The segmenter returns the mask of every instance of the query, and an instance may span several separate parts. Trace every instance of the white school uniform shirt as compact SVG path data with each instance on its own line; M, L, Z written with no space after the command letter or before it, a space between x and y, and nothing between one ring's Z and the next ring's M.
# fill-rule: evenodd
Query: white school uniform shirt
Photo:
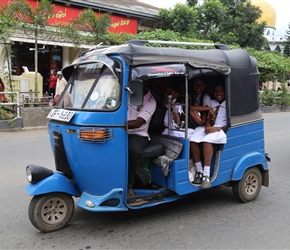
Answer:
M168 119L169 111L168 109L170 108L168 104L166 105L167 109L167 110L165 114L164 120L164 124L166 128L165 129L162 134L164 134L174 136L180 137L178 133L178 131L168 130L168 126L171 129L176 129L172 121L174 120L173 113L174 112L170 112L170 117L171 115L169 122L169 126L168 123ZM177 100L175 99L171 101L174 103L176 103L174 107L176 114L177 112L180 116L182 114L183 110L181 105L178 105L180 104L176 102Z
M170 112L171 117L170 118L170 123L168 126L168 119L169 111L168 109L170 108L168 104L166 104L167 111L166 111L164 119L164 123L165 127L174 128L174 127L171 121L174 119L173 115L173 111ZM182 111L182 106L178 104L176 99L175 99L171 101L174 103L175 103L174 108L175 112L179 114L179 115L181 114L183 110Z
M226 126L227 123L226 118L226 103L224 100L220 105L217 100L211 100L211 106L214 112L216 110L217 106L220 106L215 122L213 126L214 127L222 127Z
M129 129L128 130L128 134L135 134L140 136L147 137L150 139L148 132L149 123L150 123L153 114L154 114L156 107L156 102L153 96L149 90L146 95L143 98L143 104L139 106L133 106L129 104L128 109L128 120L135 120L139 117L143 118L146 121L139 128Z
M194 133L189 136L189 140L198 143L203 142L207 142L219 144L224 144L228 141L226 135L223 130L218 131L213 133L206 134L205 131L205 126L200 126L196 128ZM216 100L211 100L211 106L215 112L216 106L220 105L220 108L215 121L214 127L223 127L227 124L226 121L226 102L224 101L223 103L219 104Z
M211 104L211 99L210 97L206 92L203 96L203 101L202 106L210 106ZM197 106L201 106L201 99L200 101L202 94L200 94L196 97L198 104L197 102ZM196 100L192 100L193 102Z

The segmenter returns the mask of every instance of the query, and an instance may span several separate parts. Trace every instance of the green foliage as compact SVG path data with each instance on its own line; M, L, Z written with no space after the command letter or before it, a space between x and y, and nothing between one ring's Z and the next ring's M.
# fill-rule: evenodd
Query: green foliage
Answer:
M26 0L13 0L9 2L8 7L8 12L9 16L11 16L16 20L20 21L25 28L30 28L36 31L40 28L45 28L47 25L47 21L49 17L53 14L53 9L54 7L49 0L44 0L38 1L35 9L32 9L32 8ZM28 24L32 24L32 26L30 25Z
M290 58L288 58L276 53L267 51L258 51L251 48L246 48L250 55L256 58L258 63L258 67L261 75L260 79L260 83L270 81L276 81L276 80L283 83L290 77Z
M3 80L7 83L8 91L12 92L14 91L13 86L11 67L12 62L11 64L10 56L9 55L13 53L10 49L10 43L9 38L11 34L11 32L14 32L16 27L18 23L18 21L12 17L9 13L8 5L2 5L0 9L0 43L4 44L3 45L3 48L5 52L4 59L5 63L3 64L5 65L4 78ZM14 100L14 96L12 96L11 100L13 101Z
M58 23L54 25L58 32L63 35L70 39L77 47L82 43L87 44L91 44L95 45L100 43L104 43L105 40L108 36L108 29L111 24L111 18L109 14L103 14L99 16L91 9L86 9L80 13L78 17L72 19L67 23ZM111 43L106 41L106 44Z
M68 38L73 42L76 47L79 47L81 43L87 40L84 36L80 35L80 34L74 24L69 22L70 23L56 23L53 25L56 32L60 35L64 36Z
M164 30L170 30L181 33L190 37L193 37L195 33L196 35L197 33L197 18L198 16L196 10L192 7L187 6L182 4L176 4L174 8L175 9L161 9L159 13L159 16Z
M283 55L289 57L290 57L290 45L286 44L286 46L284 48Z
M281 53L281 49L279 45L277 45L274 50L276 53L280 54Z
M262 92L260 92L260 103L266 106L270 106L277 105L281 107L289 106L290 104L290 94L289 94L285 83L282 83L281 86L281 90L276 91L273 89L264 88Z
M118 34L110 32L109 32L106 34L101 36L99 41L106 45L119 45L124 43L129 40L136 39L136 35L128 33L122 33Z
M262 92L261 91L259 95L260 99L260 103L266 106L273 106L275 103L275 92L272 90L265 88Z
M186 42L213 43L212 41L208 40L201 40L183 36L180 33L171 31L172 30L166 30L166 31L159 29L156 30L152 32L142 32L136 35L134 39L151 40L171 41L180 42ZM156 45L151 45L149 46L162 47L173 47L171 46L189 49L203 49L203 47L197 46L176 45L166 45L154 44Z
M14 113L10 111L5 108L6 107L0 104L0 121L3 120L11 120L16 116L13 114Z
M218 0L209 0L204 2L201 6L197 8L198 16L198 21L197 19L199 33L203 39L219 40L219 36L218 34L220 27L221 23L227 18L226 13L227 15L225 6Z
M257 20L261 15L261 11L258 7L251 5L250 1L242 0L208 0L199 5L194 1L188 1L189 6L179 4L175 5L174 9L161 9L159 15L163 25L162 28L166 30L169 29L180 33L189 37L193 37L201 39L207 39L218 43L237 44L243 48L248 47L252 47L260 50L267 42L263 35L266 23L258 23Z
M281 85L281 89L277 94L277 98L276 96L277 100L276 103L282 107L285 106L289 106L290 104L290 94L289 94L285 83L282 83Z
M193 7L194 7L198 4L198 0L187 0L187 5Z
M93 10L89 9L85 9L85 10L81 12L77 18L73 18L68 25L71 30L73 26L74 27L78 30L89 32L93 38L92 40L90 36L86 36L87 40L86 42L96 44L100 43L100 36L102 35L106 35L111 24L111 18L109 14L103 14L99 16L97 16L95 12Z
M286 34L285 39L286 37L286 43L284 44L285 48L284 46L284 50L283 54L286 56L290 57L290 22L288 25L288 30L286 30Z

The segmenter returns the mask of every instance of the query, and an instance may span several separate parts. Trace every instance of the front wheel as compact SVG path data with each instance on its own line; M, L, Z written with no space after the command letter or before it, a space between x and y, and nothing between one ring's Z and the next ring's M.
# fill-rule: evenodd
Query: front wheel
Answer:
M258 195L260 191L262 184L262 175L259 169L255 167L246 170L241 180L234 182L232 188L234 196L240 201L245 203L254 200Z
M74 212L74 203L73 198L69 195L65 193L49 193L47 194L39 195L33 197L29 205L28 213L31 223L38 229L43 232L49 232L56 231L65 227L69 222Z

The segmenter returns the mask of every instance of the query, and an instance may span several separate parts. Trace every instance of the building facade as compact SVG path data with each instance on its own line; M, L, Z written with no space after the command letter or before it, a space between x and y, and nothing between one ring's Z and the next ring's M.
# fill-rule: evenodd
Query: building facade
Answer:
M136 0L91 0L87 1L69 0L51 1L54 6L54 12L52 17L48 21L49 26L56 23L65 23L76 17L85 9L92 9L98 15L105 13L110 14L112 22L108 32L119 33L125 32L133 34L137 34L139 31L152 30L156 28L159 22L158 16L159 8L139 2ZM75 48L74 44L58 36L48 33L39 36L38 41L38 72L40 75L38 89L40 94L47 92L47 83L50 75L53 69L60 70L71 63L78 54L80 49L88 49L93 46L82 44L79 48ZM21 75L29 80L34 79L28 76L34 72L35 68L34 62L35 42L34 34L19 29L10 37L11 43L11 56L13 77L16 83L16 90L26 92L27 90L27 82L24 91L21 87ZM7 67L5 64L5 50L0 46L0 78ZM32 9L37 6L37 0L27 0ZM1 4L8 4L9 0L1 0ZM29 89L33 88L34 84L28 84Z

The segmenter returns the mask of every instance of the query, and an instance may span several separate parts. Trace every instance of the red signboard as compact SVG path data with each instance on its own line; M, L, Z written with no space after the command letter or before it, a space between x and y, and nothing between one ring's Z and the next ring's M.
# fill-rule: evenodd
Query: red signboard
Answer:
M119 33L123 32L135 34L137 33L138 23L139 22L135 19L130 18L121 16L111 15L111 19L112 21L111 26L108 31L111 32L115 33ZM66 6L55 4L54 5L54 13L52 17L48 19L48 23L49 25L57 23L64 23L68 22L73 18L77 17L82 11L82 9ZM36 6L36 1L34 0L27 0L30 6L34 9ZM6 4L10 1L8 0L1 0L2 4ZM97 12L96 15L100 15Z

